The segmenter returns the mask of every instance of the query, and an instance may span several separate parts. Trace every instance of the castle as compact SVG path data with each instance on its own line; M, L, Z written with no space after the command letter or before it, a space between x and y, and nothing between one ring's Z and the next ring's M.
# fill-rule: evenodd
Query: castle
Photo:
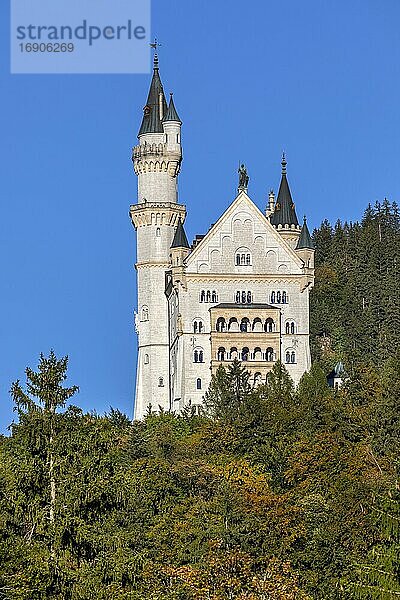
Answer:
M243 362L251 373L254 385L264 382L275 361L282 360L296 384L311 364L309 344L309 294L314 282L314 249L305 218L303 225L299 225L287 178L285 156L283 156L281 180L277 199L271 191L264 214L247 195L248 177L244 165L240 166L238 194L216 223L212 225L206 235L197 235L192 245L188 243L184 228L187 207L178 203L178 177L182 161L181 124L172 96L167 104L159 72L158 57L155 53L152 80L132 160L138 180L138 202L130 207L130 216L137 233L137 273L138 307L135 319L138 342L135 419L143 418L149 405L178 412L186 405L201 405L212 376L220 364L228 365L236 358Z

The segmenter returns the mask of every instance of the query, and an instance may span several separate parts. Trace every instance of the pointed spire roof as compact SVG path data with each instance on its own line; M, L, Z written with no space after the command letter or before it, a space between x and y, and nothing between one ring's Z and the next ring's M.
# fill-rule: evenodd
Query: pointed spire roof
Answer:
M310 235L306 220L306 216L304 216L304 220L300 236L297 243L296 250L308 248L309 249L314 249L314 244Z
M184 230L183 224L180 218L179 217L177 227L175 233L171 246L171 248L190 248L185 231Z
M299 225L288 182L286 172L286 167L287 163L285 157L285 153L283 153L282 162L282 175L274 212L271 216L270 221L273 226L281 225L283 226L288 225Z
M170 96L170 100L167 112L163 120L164 122L167 121L172 121L179 122L181 125L182 123L177 113L173 99L173 94L171 91Z
M153 73L146 105L144 108L144 113L142 123L138 135L139 136L146 133L163 133L162 120L168 109L162 84L159 73L158 59L158 55L155 53L154 58Z

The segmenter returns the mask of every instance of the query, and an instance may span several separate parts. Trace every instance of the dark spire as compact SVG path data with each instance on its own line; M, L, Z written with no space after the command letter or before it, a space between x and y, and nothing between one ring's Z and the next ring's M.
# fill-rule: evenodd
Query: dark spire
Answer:
M278 194L274 213L270 216L270 221L273 226L281 225L284 227L286 225L299 225L287 178L286 171L287 163L285 157L285 153L283 153L281 165L282 165L282 175Z
M179 217L177 227L175 233L171 246L171 248L190 248L184 228L181 219Z
M167 112L167 105L162 84L159 73L158 56L156 52L154 56L153 73L150 88L144 112L142 123L139 132L139 136L146 133L163 133L162 119Z
M174 104L172 91L170 94L170 100L167 112L163 120L166 121L174 121L179 122L181 125L182 123L178 115Z
M306 220L306 216L304 216L304 222L302 227L300 236L297 243L296 250L303 249L314 249L314 245L310 234L308 228Z

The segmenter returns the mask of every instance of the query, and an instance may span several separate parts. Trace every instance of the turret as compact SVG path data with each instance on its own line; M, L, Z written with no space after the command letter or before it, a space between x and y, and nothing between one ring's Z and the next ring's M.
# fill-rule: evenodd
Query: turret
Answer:
M301 227L299 225L287 178L287 162L283 153L281 165L282 165L282 172L279 190L274 210L270 217L270 222L278 231L287 242L294 248L296 247L300 234Z
M134 147L132 158L135 172L138 177L138 202L177 202L177 177L179 173L182 159L181 136L180 137L181 122L177 114L172 98L168 107L159 73L159 66L157 54L154 55L153 75L140 129L138 134L139 144Z
M186 290L185 267L184 261L190 252L190 248L184 228L181 219L179 218L173 241L171 245L170 253L171 263L171 267L174 285L180 283Z
M275 198L274 191L271 189L269 193L268 199L268 203L266 209L266 216L268 217L274 212L275 204Z
M300 235L295 249L300 258L303 260L305 268L310 269L314 269L314 260L315 250L313 242L310 234L308 228L306 220L306 216L304 216L304 220Z

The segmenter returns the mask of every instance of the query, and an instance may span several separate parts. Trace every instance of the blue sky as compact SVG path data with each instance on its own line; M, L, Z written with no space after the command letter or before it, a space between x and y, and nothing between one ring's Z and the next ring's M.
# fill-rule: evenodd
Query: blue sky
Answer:
M184 160L180 180L180 200L188 206L187 230L189 239L207 230L233 199L237 182L237 161L245 161L250 175L249 195L263 209L269 188L278 189L282 149L287 153L289 181L299 216L306 212L311 228L325 219L358 220L367 204L386 197L400 202L399 42L400 3L396 0L303 0L235 2L224 0L209 4L194 2L152 0L152 32L161 40L160 69L165 91L172 91L183 125ZM135 302L135 234L128 217L129 205L136 201L136 182L130 159L148 89L150 75L9 75L9 7L2 1L0 8L0 184L1 196L0 243L1 292L0 297L0 430L4 432L14 416L8 391L14 378L24 379L24 368L37 365L39 353L54 349L58 355L70 355L69 381L81 387L75 402L87 410L106 411L110 405L132 415L136 344L133 326Z

